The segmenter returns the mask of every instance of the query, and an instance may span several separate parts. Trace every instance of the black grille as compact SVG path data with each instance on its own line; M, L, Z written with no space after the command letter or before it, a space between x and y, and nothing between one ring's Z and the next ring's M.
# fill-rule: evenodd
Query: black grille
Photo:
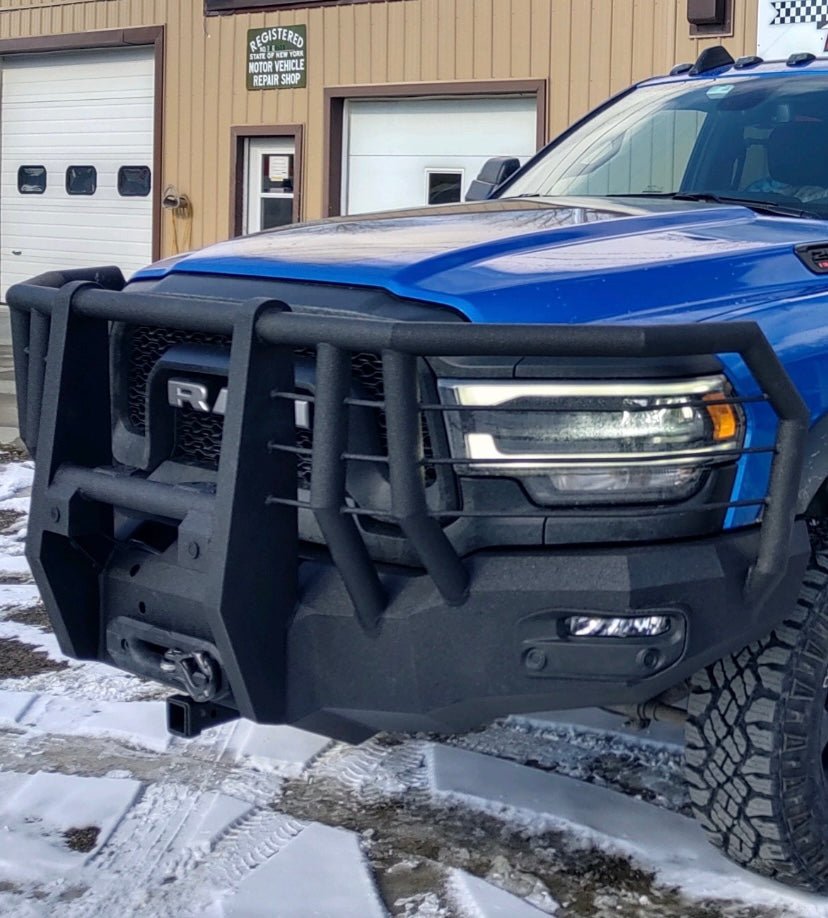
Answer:
M300 488L310 489L311 480L311 471L312 463L309 455L301 454L297 456L297 480ZM304 449L308 449L312 448L313 440L310 430L298 429L297 434L296 443L297 447Z
M229 349L230 340L227 336L140 326L135 326L126 337L128 356L128 416L131 427L138 433L146 433L146 409L145 396L148 377L155 364L170 347L184 343L220 346ZM185 406L176 412L176 436L174 457L213 467L218 465L224 421L223 416L200 412ZM362 352L352 356L353 376L361 388L363 397L376 401L383 401L385 396L381 360L377 354ZM297 474L299 487L309 488L311 477L311 456L300 454L297 458ZM377 419L382 452L387 453L386 412L378 411ZM296 446L309 450L313 444L311 431L298 429ZM426 457L432 456L431 438L424 417L422 423L424 450ZM298 347L295 352L298 358L315 361L315 349L307 347ZM427 486L435 482L436 474L434 467L427 467L425 473Z
M227 336L150 327L146 326L136 326L128 337L128 415L130 424L137 433L145 433L146 411L145 398L147 380L152 369L161 356L171 347L177 344L188 343L223 346L229 349L230 340Z
M224 418L220 415L203 413L186 406L178 410L176 418L176 439L175 458L182 458L212 467L217 467L219 459L224 422Z

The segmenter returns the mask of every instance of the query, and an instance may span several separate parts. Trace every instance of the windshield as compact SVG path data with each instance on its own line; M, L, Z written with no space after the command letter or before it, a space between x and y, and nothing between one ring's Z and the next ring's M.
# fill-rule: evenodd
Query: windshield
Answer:
M632 91L573 131L505 190L501 196L652 196L699 195L742 200L796 209L810 215L828 217L828 75L790 76L719 79L649 85Z

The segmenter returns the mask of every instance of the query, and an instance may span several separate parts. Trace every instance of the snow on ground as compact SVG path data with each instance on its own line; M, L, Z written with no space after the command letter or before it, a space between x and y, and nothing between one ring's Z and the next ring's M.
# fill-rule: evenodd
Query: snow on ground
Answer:
M390 915L425 918L525 918L536 916L666 916L704 918L821 918L828 915L828 899L799 894L735 868L710 847L690 818L681 775L680 735L674 727L637 735L603 712L509 718L463 736L442 738L381 735L355 748L287 727L258 727L243 721L226 724L190 742L168 736L164 726L163 689L99 665L66 660L51 632L23 558L26 498L33 471L27 462L0 465L0 914L14 916L237 916L368 918Z

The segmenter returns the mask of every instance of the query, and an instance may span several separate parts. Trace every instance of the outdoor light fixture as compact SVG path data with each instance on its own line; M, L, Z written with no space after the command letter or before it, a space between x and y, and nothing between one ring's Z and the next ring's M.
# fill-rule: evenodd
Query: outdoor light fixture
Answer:
M709 26L724 25L727 11L725 0L688 0L687 9L687 17L689 24L697 26Z

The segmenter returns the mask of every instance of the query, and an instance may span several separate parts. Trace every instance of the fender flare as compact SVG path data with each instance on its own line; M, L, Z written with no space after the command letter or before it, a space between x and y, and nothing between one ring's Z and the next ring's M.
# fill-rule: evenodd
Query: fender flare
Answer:
M810 428L806 442L796 510L797 515L804 514L818 495L823 485L828 479L828 415L824 415Z

